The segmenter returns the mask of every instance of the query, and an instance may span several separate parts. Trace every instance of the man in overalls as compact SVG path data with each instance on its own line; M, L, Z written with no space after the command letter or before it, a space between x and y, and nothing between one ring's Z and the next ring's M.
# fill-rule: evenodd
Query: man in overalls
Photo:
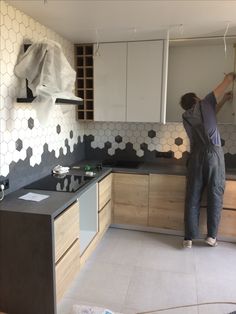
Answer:
M185 237L182 245L187 248L192 248L192 239L198 238L198 230L201 198L203 190L206 186L207 190L207 237L205 241L208 245L213 246L217 245L216 237L220 220L225 182L225 171L224 154L221 145L221 138L217 127L216 114L224 104L227 101L232 99L232 92L224 93L225 91L236 78L236 73L228 73L224 78L222 82L210 93L202 100L197 97L195 93L188 93L182 96L180 102L181 106L185 111L182 116L183 118L183 124L190 141L190 154L187 166L187 181L185 207ZM222 98L220 102L216 101Z

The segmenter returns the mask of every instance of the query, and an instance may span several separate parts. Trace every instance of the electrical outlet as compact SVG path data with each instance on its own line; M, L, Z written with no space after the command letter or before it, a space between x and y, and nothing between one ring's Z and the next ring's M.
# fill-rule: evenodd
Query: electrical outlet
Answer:
M173 158L174 156L173 152L172 151L162 152L158 152L157 150L156 154L156 158Z
M0 186L2 183L4 186L4 190L9 189L9 179L4 179L6 180L1 180L0 182Z

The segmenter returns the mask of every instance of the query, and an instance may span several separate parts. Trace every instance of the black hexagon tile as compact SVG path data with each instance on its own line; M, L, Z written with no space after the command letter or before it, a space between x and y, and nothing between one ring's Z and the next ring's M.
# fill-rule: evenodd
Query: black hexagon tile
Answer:
M178 147L179 146L183 144L183 139L179 137L175 139L175 143Z
M73 136L73 131L71 129L70 133L70 137L72 140Z
M15 143L16 149L17 151L21 151L23 147L23 145L22 140L18 138L16 142Z
M117 143L121 143L122 141L122 137L119 135L118 134L115 138L115 140Z
M148 130L148 137L153 138L156 136L156 132L154 130L150 130L149 132Z
M109 148L113 147L112 146L111 142L107 141L106 143L105 141L104 147L109 149Z
M221 138L221 145L222 147L225 146L225 140Z
M56 130L56 131L59 135L61 131L61 126L59 125L57 125Z
M29 118L28 121L28 127L29 129L33 129L34 125L34 121L33 118Z

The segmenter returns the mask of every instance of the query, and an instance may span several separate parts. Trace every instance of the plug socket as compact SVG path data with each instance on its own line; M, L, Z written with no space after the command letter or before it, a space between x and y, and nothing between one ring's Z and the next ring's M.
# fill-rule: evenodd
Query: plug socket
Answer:
M4 185L4 190L10 189L9 188L9 179L4 179L6 180L0 180L0 185Z
M174 153L172 151L162 152L157 151L156 154L156 158L173 158L174 157Z

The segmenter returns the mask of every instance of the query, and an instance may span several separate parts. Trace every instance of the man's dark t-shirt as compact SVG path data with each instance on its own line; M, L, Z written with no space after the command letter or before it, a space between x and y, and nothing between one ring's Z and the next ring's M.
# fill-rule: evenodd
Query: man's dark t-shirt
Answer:
M213 92L210 92L200 103L201 109L204 123L204 127L206 132L209 136L210 139L212 143L213 144L217 146L221 146L221 141L219 131L217 126L216 113L216 107L217 103ZM191 147L193 145L192 141L193 137L192 134L192 130L191 128L185 120L183 120L183 123L186 131L190 140Z

